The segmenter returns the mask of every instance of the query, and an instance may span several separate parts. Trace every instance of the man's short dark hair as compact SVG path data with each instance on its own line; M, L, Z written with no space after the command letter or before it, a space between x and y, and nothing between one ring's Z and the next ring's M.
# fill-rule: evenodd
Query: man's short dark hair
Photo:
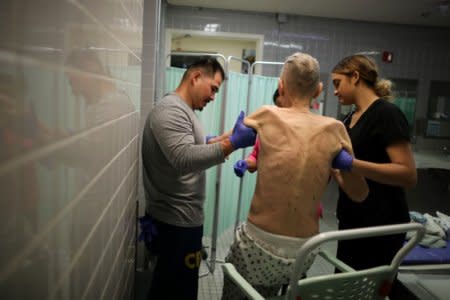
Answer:
M213 76L218 72L220 72L223 81L225 78L225 73L222 67L215 57L207 56L201 56L203 57L199 57L199 59L195 61L190 65L188 67L184 74L182 79L183 81L187 78L188 74L195 70L199 69L204 73L212 77Z

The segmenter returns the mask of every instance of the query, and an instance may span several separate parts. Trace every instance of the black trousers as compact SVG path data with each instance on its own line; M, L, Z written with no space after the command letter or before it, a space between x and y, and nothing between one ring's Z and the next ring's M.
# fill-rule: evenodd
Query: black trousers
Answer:
M153 220L158 232L157 235L149 246L151 254L157 257L156 262L148 295L148 300L179 299L184 299L197 300L199 267L202 259L201 253L202 245L203 226L193 227L178 227L155 220Z
M406 234L397 234L379 237L339 241L338 240L337 254L337 258L350 266L356 270L359 270L384 265L390 264L395 255L404 243ZM389 295L390 299L416 299L397 278L394 281ZM352 226L347 226L340 221L339 230L352 228Z
M354 240L338 241L337 258L357 270L390 264L397 251L402 247L405 239L405 234L387 236Z

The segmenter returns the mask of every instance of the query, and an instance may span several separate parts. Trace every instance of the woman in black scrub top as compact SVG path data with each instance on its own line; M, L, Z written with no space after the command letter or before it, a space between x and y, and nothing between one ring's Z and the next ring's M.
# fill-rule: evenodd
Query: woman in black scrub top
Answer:
M409 137L409 126L406 118L399 108L387 100L391 97L391 81L379 78L376 64L370 59L363 55L354 55L345 58L336 65L332 72L333 85L335 89L334 93L342 105L354 105L355 109L345 117L343 121L347 129L353 145L354 157L351 170L365 176L369 187L369 195L363 203L354 203L341 189L337 207L337 216L339 223L339 229L347 229L391 224L406 223L410 221L407 202L404 189L415 185L417 181L417 174ZM338 243L337 257L341 260L357 270L390 263L396 253L403 244L405 234L348 241L342 241ZM396 279L390 294L390 299L395 299L401 285Z

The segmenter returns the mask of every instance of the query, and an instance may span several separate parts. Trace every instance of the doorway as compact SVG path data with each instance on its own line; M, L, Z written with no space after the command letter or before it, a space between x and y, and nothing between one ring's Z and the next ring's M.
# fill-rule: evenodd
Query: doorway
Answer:
M187 52L223 54L225 57L232 56L247 60L251 63L257 60L262 60L263 54L263 46L264 36L262 35L235 33L212 32L204 31L166 29L166 53L165 58L171 52ZM189 57L173 56L175 57L166 59L166 66L186 67L189 62ZM243 65L238 61L233 60L230 64L230 71L239 72L245 72Z

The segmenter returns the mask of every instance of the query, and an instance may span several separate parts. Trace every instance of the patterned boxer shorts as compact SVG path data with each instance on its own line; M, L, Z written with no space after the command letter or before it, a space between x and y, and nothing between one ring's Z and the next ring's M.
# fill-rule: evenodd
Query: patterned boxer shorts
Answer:
M235 235L235 239L225 260L228 263L233 264L236 269L262 296L267 297L276 296L282 285L288 284L294 267L295 257L282 257L275 254L258 242L247 233L246 224L243 224L237 228ZM224 280L224 285L222 299L245 299L245 295L225 275ZM306 260L307 270L313 262L318 250L316 250Z

